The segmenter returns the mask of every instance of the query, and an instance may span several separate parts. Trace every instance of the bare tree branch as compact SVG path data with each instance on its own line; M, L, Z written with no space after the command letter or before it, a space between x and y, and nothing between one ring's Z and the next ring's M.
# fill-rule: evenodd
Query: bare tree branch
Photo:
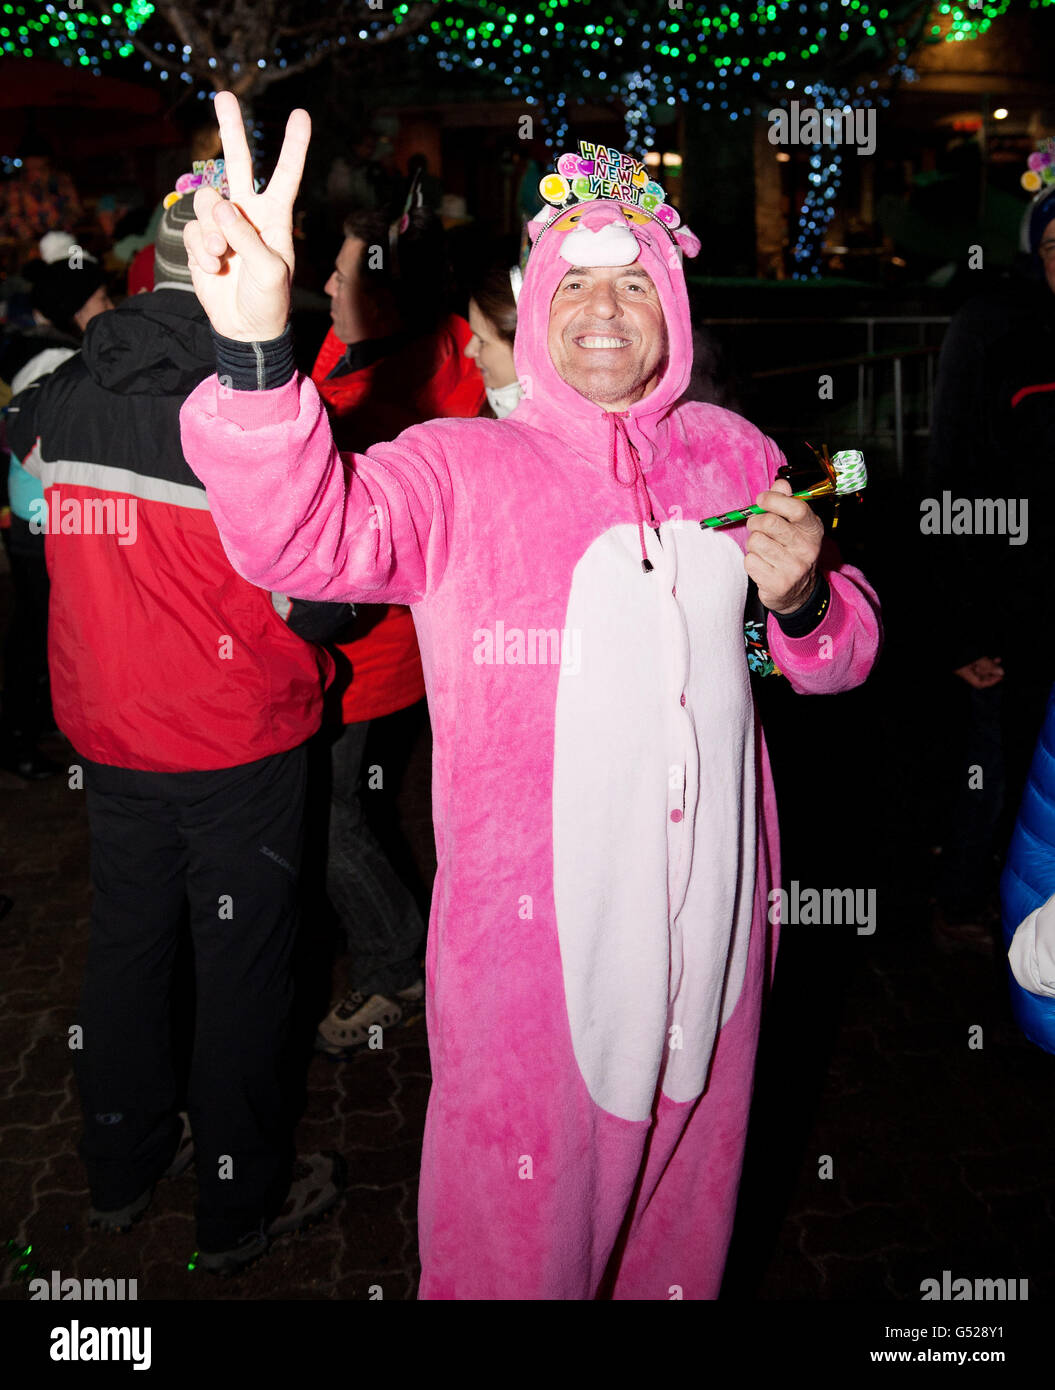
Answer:
M389 32L381 34L370 40L358 41L356 46L386 43L417 31L430 19L436 8L436 4L431 0L421 0L423 2L412 5L404 19Z
M296 38L318 34L323 35L350 25L355 22L347 15L339 15L297 26L283 25L276 26L273 32L279 38Z
M361 9L358 17L347 14L336 16L302 25L281 27L274 30L278 37L301 37L316 33L326 33L333 29L352 28L358 23L377 18L377 12L370 9ZM354 39L355 46L389 42L395 38L414 32L430 18L436 7L432 0L422 0L424 2L412 5L407 15L387 33L377 34L366 40Z
M112 35L120 42L128 43L157 67L176 74L188 74L201 83L247 98L284 79L310 70L337 53L369 48L406 37L420 29L436 10L435 0L417 0L399 23L366 39L358 39L358 25L377 18L379 12L365 6L322 15L307 24L277 23L290 18L295 7L286 0L231 0L225 5L197 3L193 0L158 0L156 11L188 54L186 58L160 52L126 25ZM296 40L305 51L281 68L274 58L284 40ZM347 43L339 45L335 38L345 31ZM257 66L262 58L266 67Z
M213 17L212 11L203 11L209 22L205 24L199 23L193 14L189 12L186 6L173 3L164 3L158 7L161 13L185 46L189 46L194 53L199 53L204 50L207 58L215 58L219 64L219 57L214 47L211 34Z
M126 30L121 36L156 65L178 74L186 69L182 62L160 54L136 35Z
M258 83L256 90L261 91L276 81L283 80L287 77L311 69L332 55L336 46L332 44L328 44L315 50L283 68L268 68L258 71Z

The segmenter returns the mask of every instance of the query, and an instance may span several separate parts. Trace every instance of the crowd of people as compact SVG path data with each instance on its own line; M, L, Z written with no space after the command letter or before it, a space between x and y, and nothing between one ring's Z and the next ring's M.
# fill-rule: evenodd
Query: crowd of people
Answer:
M700 242L675 216L656 218L624 184L530 214L520 263L484 257L469 284L454 283L439 207L443 189L420 157L388 191L347 208L325 289L332 322L302 373L290 321L298 192L311 129L306 112L293 112L272 178L257 192L237 102L224 92L215 101L224 163L155 210L121 291L71 235L61 197L31 230L38 243L2 340L13 614L5 642L0 762L30 784L60 771L39 744L58 729L83 780L91 838L91 934L73 1055L94 1228L121 1232L145 1212L159 1177L197 1165L200 1267L233 1275L337 1204L345 1181L341 1155L293 1153L288 1056L293 951L304 884L306 816L328 803L324 887L348 945L347 984L317 1024L316 1050L344 1060L425 1007L433 1075L420 1178L422 1298L717 1298L743 1159L759 1021L779 937L770 888L781 883L775 799L745 643L799 694L846 691L866 680L882 641L878 598L786 480L778 448L737 413L693 398L693 337L683 264ZM438 870L429 920L371 828L362 797L370 726L428 701ZM187 923L194 950L194 1035L188 1076L172 1052L173 963ZM757 513L726 529L695 524L752 501ZM1048 929L1033 920L1022 971L1036 970Z
M200 1173L198 1219L203 1268L224 1271L246 1264L272 1237L323 1213L340 1191L340 1163L312 1154L290 1173L282 1066L305 803L312 792L331 797L325 886L349 942L349 988L318 1027L317 1048L345 1058L423 999L424 918L371 828L360 799L363 755L371 722L424 702L425 684L410 610L402 604L305 603L241 580L224 553L202 488L182 457L178 414L185 397L215 366L209 325L193 291L182 229L195 216L190 195L158 207L152 238L136 249L123 287L66 231L73 203L19 196L38 254L21 268L29 292L9 298L0 369L5 387L8 513L4 536L12 576L13 610L5 640L0 763L30 783L64 771L40 749L40 740L61 730L83 765L92 839L92 947L78 1019L89 1041L74 1057L87 1125L82 1151L92 1192L91 1222L105 1230L123 1229L144 1210L159 1168L178 1173L222 1125L222 1147L238 1166L237 1203L216 1167ZM519 394L512 358L516 305L509 265L485 266L462 316L448 270L443 226L421 158L400 192L401 216L369 199L348 211L327 289L331 320L311 373L345 447L362 449L436 416L508 415ZM197 965L194 1064L186 1085L194 1139L169 1054L169 968L187 902ZM307 741L327 748L333 779L307 787ZM119 494L125 528L92 525L94 500L102 520ZM221 960L208 939L218 919L230 921ZM81 508L63 544L62 494ZM36 188L41 172L25 157L27 188ZM135 1017L113 1005L136 996Z

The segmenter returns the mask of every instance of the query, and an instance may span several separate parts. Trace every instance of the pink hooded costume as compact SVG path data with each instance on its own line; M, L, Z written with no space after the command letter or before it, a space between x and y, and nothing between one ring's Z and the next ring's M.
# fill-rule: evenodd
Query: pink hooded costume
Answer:
M409 428L393 442L340 458L314 385L302 376L273 391L219 393L213 376L183 406L182 439L234 568L256 584L302 598L411 604L421 650L434 735L433 804L438 861L427 948L428 1028L433 1071L420 1188L421 1298L437 1299L717 1298L733 1220L747 1124L761 1002L776 950L767 894L779 881L776 811L768 760L754 709L744 645L746 527L701 531L698 520L755 499L784 460L776 447L742 417L705 404L676 405L690 378L691 342L687 291L675 238L651 218L626 221L620 203L598 199L538 230L520 296L515 355L526 398L505 421L445 419ZM559 378L547 351L548 310L557 285L594 237L625 239L628 228L661 297L670 358L654 391L622 414L605 412ZM825 547L831 603L814 632L792 640L769 618L769 650L798 693L832 693L861 683L879 647L878 604L866 581ZM699 244L685 228L676 239L692 255Z

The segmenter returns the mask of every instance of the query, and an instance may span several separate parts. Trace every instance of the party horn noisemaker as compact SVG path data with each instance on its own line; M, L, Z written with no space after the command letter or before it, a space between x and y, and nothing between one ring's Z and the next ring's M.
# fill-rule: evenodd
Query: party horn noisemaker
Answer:
M827 476L809 487L792 493L794 497L808 499L834 495L841 496L859 492L867 485L867 473L862 452L858 450L846 450L836 453L833 458L829 459L826 445L817 454ZM745 520L750 516L763 514L765 509L754 505L702 520L700 524L703 529L717 528Z

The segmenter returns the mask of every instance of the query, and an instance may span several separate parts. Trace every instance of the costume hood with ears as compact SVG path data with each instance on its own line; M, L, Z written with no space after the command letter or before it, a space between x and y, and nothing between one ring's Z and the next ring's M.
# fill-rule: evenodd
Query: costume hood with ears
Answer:
M527 226L532 245L519 298L514 354L516 370L526 395L515 416L534 426L568 434L583 452L596 453L598 441L603 449L607 435L597 430L606 413L560 377L550 358L548 343L549 308L557 287L572 266L617 266L638 263L647 271L657 288L666 324L669 354L661 378L652 392L630 408L628 426L646 469L657 444L659 424L686 389L692 369L692 342L688 296L682 266L683 253L695 257L701 246L696 236L684 226L673 232L638 207L608 198L573 204L563 209L544 209Z

